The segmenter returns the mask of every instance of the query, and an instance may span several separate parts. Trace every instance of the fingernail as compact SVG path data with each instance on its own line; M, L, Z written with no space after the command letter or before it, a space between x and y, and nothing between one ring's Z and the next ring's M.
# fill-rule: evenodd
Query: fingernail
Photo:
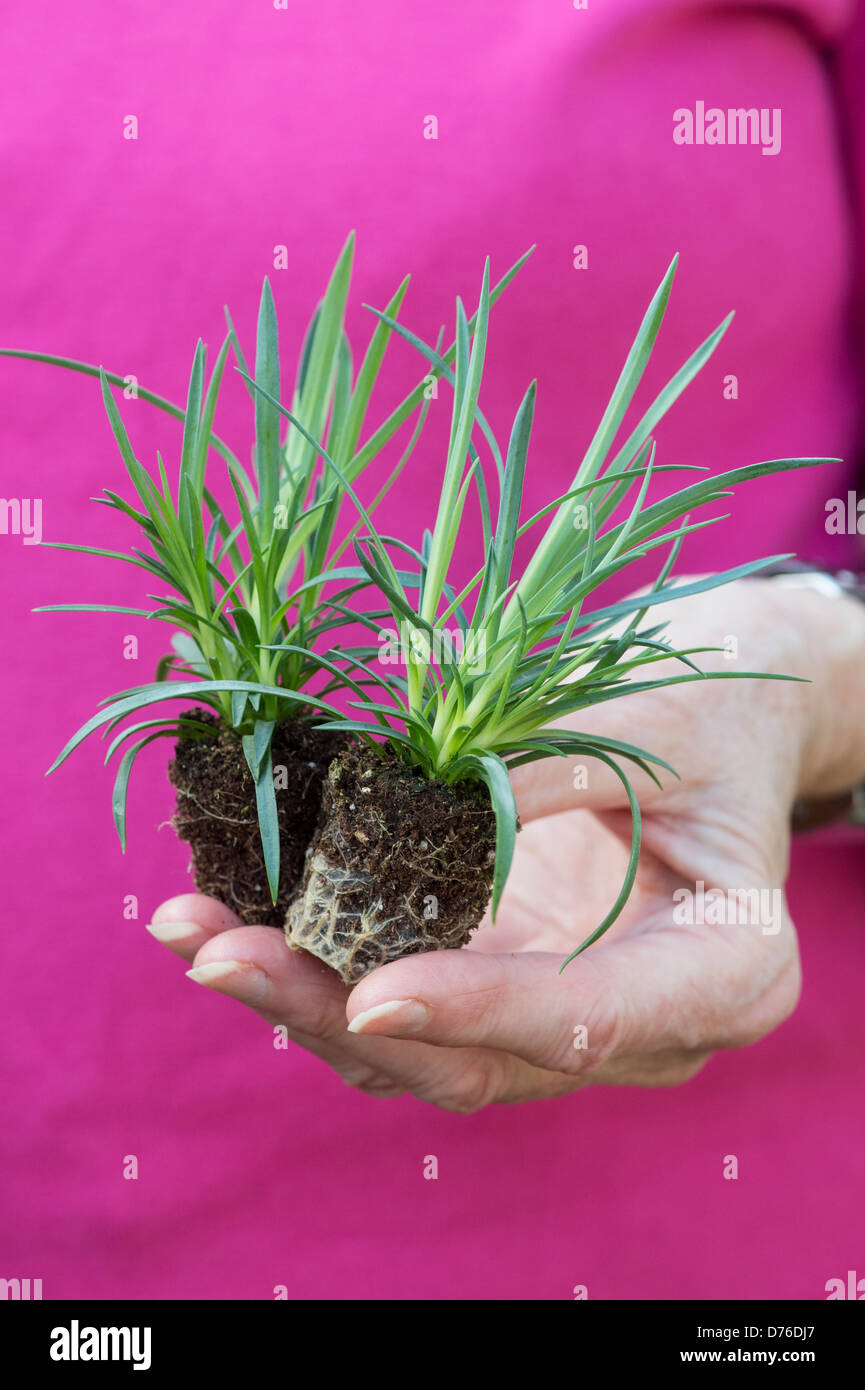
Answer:
M195 923L179 921L165 921L167 922L145 924L147 929L159 942L168 946L180 945L195 937L202 936L202 929Z
M420 1000L411 999L407 1000L392 1000L373 1007L357 1015L348 1026L348 1031L355 1033L364 1033L401 1036L419 1031L428 1023L432 1016L432 1009Z
M256 966L247 962L230 960L204 964L186 971L187 976L197 983L227 994L249 1005L258 1006L266 1000L271 990L271 979Z

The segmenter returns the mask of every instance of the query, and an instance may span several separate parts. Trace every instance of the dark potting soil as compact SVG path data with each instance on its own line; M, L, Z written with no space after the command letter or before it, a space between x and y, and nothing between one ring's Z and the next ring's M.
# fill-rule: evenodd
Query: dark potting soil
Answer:
M301 888L289 911L285 932L290 945L312 952L339 972L349 985L380 964L417 952L464 946L483 917L491 892L495 852L495 819L486 787L470 781L451 786L410 769L395 753L378 754L367 745L351 744L330 764L323 790L321 818L309 849Z
M168 766L169 777L177 792L177 808L172 822L180 838L191 845L193 877L197 890L225 902L246 924L263 924L282 927L289 903L302 877L305 853L319 817L323 783L330 761L345 745L344 736L316 730L302 719L281 722L274 731L272 748L280 837L280 872L277 904L271 903L258 824L254 786L238 736L211 713L197 708L186 715L213 727L213 738L181 738L176 745L174 761Z

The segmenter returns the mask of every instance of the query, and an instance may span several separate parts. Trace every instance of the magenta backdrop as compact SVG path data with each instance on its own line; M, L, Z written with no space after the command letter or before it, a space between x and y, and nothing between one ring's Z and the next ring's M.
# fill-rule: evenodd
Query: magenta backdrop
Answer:
M288 361L349 227L359 233L350 332L363 341L371 323L360 302L381 306L406 270L414 275L403 318L428 338L451 319L455 291L473 303L486 253L498 275L533 241L538 251L496 312L485 408L501 433L530 377L540 380L529 506L565 487L593 430L643 309L675 249L682 266L643 402L731 306L739 315L721 351L660 432L659 460L728 466L787 453L837 453L848 464L740 491L734 518L688 551L687 564L705 567L787 549L844 563L852 542L824 534L824 501L852 486L863 426L853 296L863 232L850 187L865 123L846 95L862 72L861 18L852 2L695 6L675 3L465 0L328 0L276 9L270 0L152 0L145 6L31 1L0 18L5 74L0 90L0 342L98 361L176 399L183 394L196 335L217 347L226 300L248 345L263 274L271 274ZM4 958L1 976L4 1056L1 1276L42 1278L45 1297L270 1298L281 1283L292 1297L568 1299L578 1283L594 1298L823 1298L826 1279L865 1267L863 1233L862 852L837 838L797 847L790 892L806 962L804 1000L793 1018L760 1045L715 1059L695 1081L675 1092L587 1091L563 1100L457 1117L408 1098L383 1103L349 1091L323 1064L298 1050L276 1051L262 1021L195 986L142 928L157 901L188 886L185 848L173 837L164 750L143 759L131 793L130 850L122 857L110 822L110 777L90 744L46 783L41 775L64 741L110 691L150 679L167 633L115 616L30 615L31 606L65 599L140 603L143 577L133 568L27 545L2 533ZM94 381L0 358L2 495L43 500L45 538L125 547L130 531L88 498L124 480ZM697 103L782 109L782 151L674 145L672 112ZM442 451L425 446L386 517L417 540L436 494ZM123 405L140 457L176 466L178 431L142 403ZM221 429L245 458L251 441L242 390L230 384ZM387 397L415 379L418 361L399 344ZM740 1155L740 1181L719 1179L724 1154ZM122 659L125 634L140 639L138 664ZM421 1178L428 1153L439 1156L439 1182ZM739 400L723 399L723 374L738 376ZM290 270L274 270L273 247L289 246ZM138 1156L140 1180L123 1180L124 1156ZM127 115L139 118L138 140L122 137ZM575 245L587 246L588 269L572 267ZM125 895L138 898L138 919L123 917ZM438 140L423 138L428 115L438 118Z

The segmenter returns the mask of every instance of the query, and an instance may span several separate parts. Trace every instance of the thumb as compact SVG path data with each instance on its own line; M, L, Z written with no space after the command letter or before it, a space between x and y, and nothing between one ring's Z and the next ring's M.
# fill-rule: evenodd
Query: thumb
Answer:
M485 1047L506 1051L544 1069L580 1075L627 1056L743 1044L764 1032L764 991L754 988L754 971L765 955L764 970L771 977L775 950L743 940L736 940L661 930L624 939L581 956L559 973L560 958L540 951L497 956L469 950L439 952L391 963L374 972L354 989L346 1005L351 1033L409 1038L441 1047Z
M669 702L662 706L650 692L621 697L578 713L557 726L585 736L586 749L566 758L548 757L524 765L511 772L511 781L521 821L525 824L535 819L577 809L608 811L628 807L628 796L622 781L600 754L604 753L621 767L643 807L648 806L678 784L676 759L679 751L681 720L670 717ZM643 755L660 783L660 787L627 753ZM651 759L661 759L671 767L660 766ZM593 741L600 753L593 752Z

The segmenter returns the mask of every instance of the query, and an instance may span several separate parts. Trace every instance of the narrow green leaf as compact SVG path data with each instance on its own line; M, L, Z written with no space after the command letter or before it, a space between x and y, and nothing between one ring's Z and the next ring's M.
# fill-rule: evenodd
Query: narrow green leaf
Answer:
M496 819L496 839L495 862L491 909L491 918L494 923L499 904L511 867L518 824L517 808L506 766L499 757L491 753L473 754L463 760L475 770L475 775L487 785Z
M493 600L500 598L508 589L518 528L528 449L532 426L537 384L534 380L530 385L517 412L512 429L505 464L503 485L501 491L499 512L495 530L495 573L490 592ZM493 626L493 636L498 626L497 621Z
M388 324L379 322L376 326L359 370L343 432L339 440L339 457L347 462L356 450L371 394L377 379L392 330ZM385 312L388 318L396 320L411 278L406 276L389 302Z
M626 775L616 762L597 746L585 745L583 750L587 755L595 757L611 768L622 784L627 797L632 819L632 837L628 863L622 887L612 907L599 925L565 960L560 968L559 973L574 959L602 936L618 917L626 904L635 880L639 859L641 840L641 812L635 793Z
M259 828L265 863L266 874L272 903L277 903L280 863L280 839L278 813L272 763L270 736L262 752L254 735L243 735L242 742L243 750L254 781Z
M105 372L102 367L55 355L22 350L0 349L0 355L34 361L55 366L99 379L104 375L109 384L125 388L129 386L129 378L112 372ZM183 420L186 413L182 408L138 384L136 388L137 397L176 419ZM211 436L211 446L222 457L244 482L249 495L251 490L245 470L227 444L216 435Z
M316 709L323 709L339 718L340 710L310 693L284 687L267 686L252 682L228 680L210 680L186 682L170 682L139 688L134 695L112 701L110 708L102 710L90 718L67 743L47 772L51 773L58 768L89 734L113 719L127 713L133 713L149 705L171 699L200 698L212 693L233 691L249 694L257 693Z
M129 778L135 760L142 749L159 738L173 735L173 731L163 731L151 735L139 741L127 751L119 764L112 795L112 811L114 822L120 840L122 852L126 851L126 810Z
M269 281L265 276L262 290L258 322L255 375L257 384L263 389L255 394L255 455L259 502L258 509L259 536L263 539L272 536L274 521L274 509L279 498L280 444L279 415L273 404L273 399L279 398L281 388L276 313Z
M206 350L200 337L195 348L189 383L183 433L180 470L181 483L186 476L191 484L192 496L200 501L200 494L197 489L196 466L198 455L198 438L201 422L204 371Z

